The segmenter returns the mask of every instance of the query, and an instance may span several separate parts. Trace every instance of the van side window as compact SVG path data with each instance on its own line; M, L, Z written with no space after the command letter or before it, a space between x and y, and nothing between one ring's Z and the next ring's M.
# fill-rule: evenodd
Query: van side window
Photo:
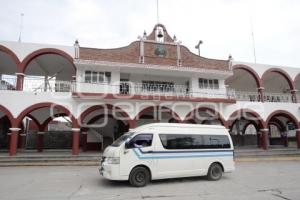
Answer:
M152 145L152 142L153 134L141 134L137 135L129 141L128 148L140 148L147 147Z
M227 135L196 135L176 134L159 134L160 139L162 144L165 149L215 149L226 148L230 148L230 142Z

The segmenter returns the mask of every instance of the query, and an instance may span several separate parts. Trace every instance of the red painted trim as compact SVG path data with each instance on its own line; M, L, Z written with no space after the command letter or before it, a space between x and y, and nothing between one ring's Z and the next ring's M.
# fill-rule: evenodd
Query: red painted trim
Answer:
M107 99L111 99L130 100L141 100L170 101L179 101L198 102L204 102L223 103L228 103L232 104L236 103L236 100L234 99L213 98L198 98L186 97L166 96L159 96L131 95L117 94L91 93L83 93L73 92L72 95L74 97L78 97L83 99L87 98L88 99L92 98Z
M79 154L80 140L80 132L76 131L73 131L72 144L72 155L77 155Z
M43 131L42 126L38 120L32 115L30 113L26 115L28 117L34 122L38 129L38 131Z
M293 122L295 125L297 130L298 128L299 130L300 125L299 127L299 123L297 119L294 115L287 111L283 110L277 110L275 111L270 114L269 115L266 121L266 124L269 124L272 118L276 116L283 116L287 118Z
M223 126L226 126L224 127L228 128L228 125L226 121L221 114L217 111L211 108L207 107L198 107L187 114L184 121L188 121L195 118L195 112L200 111L206 111L204 112L208 111L212 112L216 115L212 117L216 117L215 116L217 117L216 120L219 120Z
M72 68L73 67L75 72L76 72L76 68L74 62L73 63L73 58L67 53L61 50L53 48L44 48L35 51L26 56L21 63L20 68L21 66L21 72L24 73L27 67L33 59L34 59L39 56L47 54L51 54L58 55L63 57L72 64Z
M139 112L134 118L134 120L136 120L140 119L140 117L144 114L148 112L153 112L158 110L158 112L165 111L170 114L172 118L174 118L177 122L181 122L181 120L178 114L170 108L169 108L165 106L159 106L153 107L155 106L151 106L147 107L140 111Z
M235 65L232 67L234 72L234 70L236 70L240 69L246 71L254 78L256 82L257 88L261 88L262 86L262 81L257 73L250 67L246 65L240 64L236 65Z
M71 121L72 121L73 125L74 128L78 127L78 125L77 121L71 112L65 107L61 105L59 105L55 103L47 102L42 102L44 103L40 103L32 105L27 108L21 112L17 118L17 121L18 125L21 123L24 117L32 112L32 111L43 108L55 108L59 111L60 111L70 117Z
M1 105L0 106L0 111L4 113L8 118L12 127L17 127L16 124L17 126L16 120L13 116L11 112L5 107Z
M282 132L286 130L286 126L282 123L284 122L282 122L278 119L273 117L269 123L270 124L266 124L268 125L272 124L278 127L278 129Z
M241 110L234 111L230 116L227 121L228 127L230 127L234 124L233 122L238 118L243 118L247 119L246 114L249 114L256 119L252 121L257 121L259 122L259 126L261 129L265 129L267 128L266 124L260 115L256 112L250 109L239 109Z
M9 55L13 61L16 65L16 72L20 72L22 71L20 65L21 62L20 61L16 54L11 50L8 48L2 45L0 45L0 51L1 51Z
M16 155L17 153L18 136L18 131L11 131L10 140L9 155L12 156Z
M123 117L128 119L129 121L130 119L130 118L127 112L126 112L122 109L118 107L114 106L110 104L106 104L102 105L98 105L92 106L88 108L84 111L81 114L78 120L79 120L80 123L83 123L83 121L85 118L86 117L91 113L97 110L107 109L110 110L115 110L116 112L121 114L122 116Z
M296 138L297 144L297 148L300 149L300 131L296 131Z
M300 73L298 73L294 79L294 84L296 88L296 82L300 80ZM299 89L300 89L300 88L299 87Z
M250 122L247 122L244 126L242 130L242 132L244 135L247 128L249 125L253 125L255 127L257 134L259 132L259 128L257 124L253 121L248 121Z
M294 82L293 81L287 72L279 68L271 68L269 69L263 73L261 80L263 81L263 80L268 73L274 72L279 74L283 76L288 83L291 90L294 90L295 88Z
M53 116L54 117L51 116L44 121L41 125L41 131L46 131L46 129L49 123L54 119L58 117L67 116L67 114L65 113L58 113Z

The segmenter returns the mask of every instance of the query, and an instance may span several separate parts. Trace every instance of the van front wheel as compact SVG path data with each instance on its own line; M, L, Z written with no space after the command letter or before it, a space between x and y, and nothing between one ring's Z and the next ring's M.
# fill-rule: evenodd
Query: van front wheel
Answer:
M211 180L215 181L221 179L223 170L222 171L222 166L221 168L220 164L216 163L213 163L210 167L208 171L207 177L210 181Z
M149 171L146 168L142 167L137 167L133 169L130 174L129 179L130 184L136 187L142 187L146 185L150 180L150 175Z

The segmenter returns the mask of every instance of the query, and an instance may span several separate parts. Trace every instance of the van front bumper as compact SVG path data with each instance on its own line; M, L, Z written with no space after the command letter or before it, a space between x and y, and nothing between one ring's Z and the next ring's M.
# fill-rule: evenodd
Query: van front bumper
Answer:
M128 179L123 179L126 177L121 177L119 171L120 173L120 165L116 164L107 164L106 162L102 162L100 167L99 170L100 175L107 179L112 180L126 180Z

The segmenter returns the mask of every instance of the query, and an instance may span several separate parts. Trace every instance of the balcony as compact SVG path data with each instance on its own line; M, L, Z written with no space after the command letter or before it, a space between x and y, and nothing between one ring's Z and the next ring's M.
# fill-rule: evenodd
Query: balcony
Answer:
M292 95L289 93L269 93L265 92L264 95L264 102L272 102L276 103L280 102L287 103L292 103ZM235 92L235 96L237 101L245 101L258 102L259 100L259 96L258 92L237 91L236 91Z
M243 91L236 91L233 89L228 88L215 90L211 89L202 90L201 92L197 91L193 91L185 85L181 85L177 84L173 85L155 84L150 84L127 82L120 82L120 84L102 83L93 83L77 82L56 80L52 79L45 81L44 79L34 78L25 78L23 85L23 91L34 92L68 92L93 95L94 94L112 94L119 98L119 97L139 95L145 97L149 96L156 97L172 97L188 99L198 98L213 99L222 99L242 101L257 102L259 101L259 95L257 92ZM288 93L268 93L264 92L264 102L275 102L292 103L292 95ZM10 77L0 80L0 90L16 90L16 77ZM300 100L300 94L297 94L297 99Z
M168 97L187 98L191 99L195 98L226 99L235 100L234 90L222 89L215 90L211 89L204 90L200 92L193 91L185 85L179 85L153 84L149 84L134 82L136 83L130 82L120 82L120 84L100 83L73 82L72 87L72 93L89 94L113 94L119 97L124 96L137 96L135 95L146 97L146 96L159 97Z
M23 85L23 91L34 92L70 92L71 90L71 81L64 81L52 79L45 81L45 79L35 78L25 78ZM0 90L16 90L16 82L17 82L15 77L8 77L10 78L5 78L1 80L0 81Z

